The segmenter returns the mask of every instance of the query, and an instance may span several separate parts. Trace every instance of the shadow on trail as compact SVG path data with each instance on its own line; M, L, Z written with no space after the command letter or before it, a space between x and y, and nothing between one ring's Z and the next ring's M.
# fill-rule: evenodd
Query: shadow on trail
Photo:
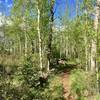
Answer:
M56 74L67 73L65 72L70 73L72 70L77 69L77 64L66 64L62 65L64 64L58 64L60 65L55 65L57 66L53 69L55 69L55 72Z

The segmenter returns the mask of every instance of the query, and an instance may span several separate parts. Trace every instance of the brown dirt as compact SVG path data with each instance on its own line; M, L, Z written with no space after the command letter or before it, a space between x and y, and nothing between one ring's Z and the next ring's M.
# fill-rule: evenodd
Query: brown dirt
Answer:
M70 73L67 71L66 71L62 73L61 77L62 83L64 90L63 97L64 95L65 100L75 100L71 94L70 91L70 84L71 86L70 77Z

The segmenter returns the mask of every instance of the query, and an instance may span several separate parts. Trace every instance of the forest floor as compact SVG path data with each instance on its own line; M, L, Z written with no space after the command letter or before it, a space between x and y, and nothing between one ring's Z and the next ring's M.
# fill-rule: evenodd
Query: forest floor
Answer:
M63 97L64 95L65 100L75 100L71 94L70 91L71 85L70 74L71 76L70 71L66 70L65 69L61 75L61 79L64 90Z

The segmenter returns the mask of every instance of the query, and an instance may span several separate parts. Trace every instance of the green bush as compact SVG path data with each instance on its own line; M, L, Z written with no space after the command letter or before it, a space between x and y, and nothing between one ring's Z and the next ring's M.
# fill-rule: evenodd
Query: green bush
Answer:
M71 76L71 92L76 95L77 99L78 100L87 100L89 99L85 99L88 98L95 95L96 93L96 75L94 73L88 72L83 71L85 70L80 69L76 69L72 71Z
M48 89L47 89L43 92L46 93L47 93L47 100L63 100L64 99L63 96L63 90L62 83L60 81L60 77L54 76L55 75L51 76L50 80L49 81L49 85ZM47 91L48 92L46 92L46 91Z
M71 76L71 92L76 95L78 96L78 100L84 100L84 98L83 93L86 88L85 79L85 73L81 70L76 69L78 70L73 70Z
M0 68L0 81L1 79L0 84L0 100L63 100L62 93L63 93L63 89L61 84L59 80L60 80L59 77L55 77L54 75L50 75L48 78L48 82L46 83L44 87L39 86L39 76L40 78L39 70L39 66L38 59L33 59L36 58L33 56L35 56L39 57L37 56L39 55L36 55L32 56L27 57L20 66L12 65L8 67L11 67L11 71L7 74L6 72L6 68L4 68L8 66L5 66L1 65ZM4 73L2 73L2 70L4 70Z
M100 94L99 94L97 95L96 96L96 100L100 100Z

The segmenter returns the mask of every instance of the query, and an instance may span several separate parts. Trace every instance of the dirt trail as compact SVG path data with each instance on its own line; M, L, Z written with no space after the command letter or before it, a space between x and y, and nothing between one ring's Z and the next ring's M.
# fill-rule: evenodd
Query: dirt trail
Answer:
M66 100L74 100L72 96L70 94L70 84L71 86L70 77L70 73L68 71L64 71L61 76L62 83L64 90L64 94L63 95L65 99Z

